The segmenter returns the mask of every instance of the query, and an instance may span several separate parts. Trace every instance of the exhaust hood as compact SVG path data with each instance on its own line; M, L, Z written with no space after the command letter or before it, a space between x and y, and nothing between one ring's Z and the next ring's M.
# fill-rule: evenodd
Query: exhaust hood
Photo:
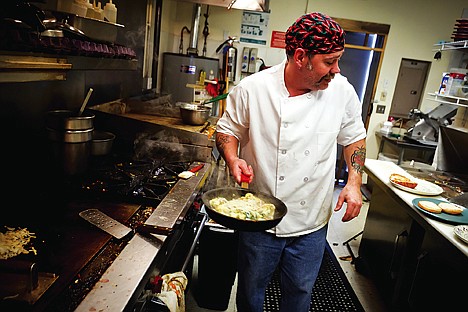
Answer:
M230 9L235 9L255 11L265 12L269 12L269 4L270 0L176 0L178 1L189 2L208 5L225 7L229 10Z

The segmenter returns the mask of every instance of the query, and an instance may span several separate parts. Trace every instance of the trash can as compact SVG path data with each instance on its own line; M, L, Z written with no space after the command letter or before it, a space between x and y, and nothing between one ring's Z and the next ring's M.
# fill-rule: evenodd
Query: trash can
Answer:
M215 310L227 310L233 285L235 280L237 263L237 232L233 230L220 226L213 226L206 224L199 238L198 259L198 271L197 286L195 294L195 298L199 307Z

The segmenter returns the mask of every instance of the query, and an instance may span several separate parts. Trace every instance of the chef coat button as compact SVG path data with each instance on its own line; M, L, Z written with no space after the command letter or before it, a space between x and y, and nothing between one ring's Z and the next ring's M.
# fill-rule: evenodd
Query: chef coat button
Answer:
M304 177L303 181L306 182L310 181L309 180L309 178L308 177Z
M286 154L288 152L286 151L288 150L285 149L281 150L282 155L283 154Z
M308 100L309 99L313 96L309 93L307 95Z
M303 199L300 203L300 205L304 206L306 203Z
M284 124L283 122L283 127L286 128L288 127L288 123L286 121Z
M310 153L309 149L308 151L307 149L304 153L307 157Z
M284 179L284 176L280 176L279 179L281 181L285 180Z

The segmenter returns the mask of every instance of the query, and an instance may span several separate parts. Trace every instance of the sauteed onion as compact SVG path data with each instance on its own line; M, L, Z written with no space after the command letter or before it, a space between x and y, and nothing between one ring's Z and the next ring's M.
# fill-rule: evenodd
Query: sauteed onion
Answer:
M11 258L20 254L27 254L30 252L37 254L36 250L31 246L29 250L24 247L29 244L32 238L36 238L35 233L30 232L25 228L19 228L17 229L9 227L6 227L7 231L4 233L0 232L0 259L4 260L5 259Z
M265 202L251 193L246 193L245 195L239 198L228 200L223 197L217 197L210 200L210 204L213 209L220 213L237 219L255 221L274 220L275 205Z

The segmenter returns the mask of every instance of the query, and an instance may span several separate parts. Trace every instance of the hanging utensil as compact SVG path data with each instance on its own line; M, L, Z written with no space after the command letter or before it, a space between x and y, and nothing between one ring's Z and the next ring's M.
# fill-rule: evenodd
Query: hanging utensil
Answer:
M92 92L94 91L92 90L94 89L90 88L81 106L79 111L78 116L81 116L83 114L85 107L86 106L88 102Z

